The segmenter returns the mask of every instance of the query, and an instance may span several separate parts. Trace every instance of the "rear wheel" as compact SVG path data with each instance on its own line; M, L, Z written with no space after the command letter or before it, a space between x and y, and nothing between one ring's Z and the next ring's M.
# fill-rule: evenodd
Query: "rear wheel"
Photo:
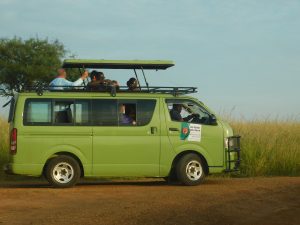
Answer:
M184 155L178 162L176 166L176 173L179 181L185 185L191 186L196 185L197 185L203 182L205 178L205 175L204 164L199 156L195 154L191 153L191 154Z
M77 161L73 158L69 156L61 155L51 159L46 168L45 174L46 178L52 186L60 188L63 188L70 187L76 184L80 177L80 167Z

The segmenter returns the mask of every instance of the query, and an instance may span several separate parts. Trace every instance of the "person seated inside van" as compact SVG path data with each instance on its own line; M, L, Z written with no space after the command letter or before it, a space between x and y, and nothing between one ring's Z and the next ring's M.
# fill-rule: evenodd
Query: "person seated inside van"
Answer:
M127 81L128 90L131 91L138 91L140 90L139 85L139 83L136 78L133 77L131 78Z
M58 74L56 78L50 82L49 86L50 88L50 90L63 90L68 89L71 87L81 86L84 85L84 81L88 76L88 72L86 69L83 73L79 79L74 82L69 81L65 78L67 78L67 74L65 70L66 69L60 68L57 72Z
M132 110L129 110L129 107L124 104L119 104L119 121L120 125L136 125L136 121L132 118ZM131 116L130 114L131 112Z
M173 121L186 122L190 121L193 117L194 118L198 116L198 114L194 114L188 115L188 116L184 118L181 116L181 112L183 108L183 105L181 104L173 104L173 108L170 111L170 116Z

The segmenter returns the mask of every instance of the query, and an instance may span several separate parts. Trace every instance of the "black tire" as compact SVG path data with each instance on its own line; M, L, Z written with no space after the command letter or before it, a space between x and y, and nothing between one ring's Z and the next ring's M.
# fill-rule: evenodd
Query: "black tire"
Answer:
M193 153L192 153L182 156L178 162L176 166L176 172L178 180L183 184L188 186L192 186L197 185L203 182L205 178L205 169L204 164L199 156Z
M172 168L169 174L169 176L165 177L162 178L169 184L177 184L178 182L178 181L176 173L175 168Z
M80 177L81 172L80 167L77 161L73 158L69 156L64 155L60 155L56 157L51 159L46 166L45 175L46 178L51 185L57 188L65 188L74 186L78 181Z

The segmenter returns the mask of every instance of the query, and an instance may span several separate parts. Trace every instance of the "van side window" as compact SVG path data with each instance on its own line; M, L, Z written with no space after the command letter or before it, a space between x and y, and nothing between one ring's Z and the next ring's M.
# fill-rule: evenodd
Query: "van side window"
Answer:
M154 100L138 100L137 105L137 125L140 126L144 126L150 123L151 120L153 115L156 103L156 101Z
M118 102L119 114L119 126L144 126L150 123L151 120L154 112L156 101L154 100L119 100Z
M170 117L172 121L181 122L186 122L200 124L204 124L209 125L210 123L210 118L211 116L209 112L203 107L195 102L194 102L190 100L167 99L166 101L170 116Z
M27 99L26 101L24 113L24 125L54 125L58 126L62 125L67 126L91 126L89 125L98 126L144 126L150 123L151 119L152 119L156 104L156 100L134 100L130 99L126 100L102 99L89 100L89 99L66 100L54 99Z
M103 99L101 100L92 100L92 119L93 125L98 126L117 126L118 124L118 119L117 100Z
M90 101L88 100L76 100L75 103L75 124L78 125L90 125Z
M74 102L72 101L64 101L56 100L54 106L54 123L57 124L73 124L74 112Z
M40 100L32 99L27 99L25 103L24 120L24 124L29 125L50 125L52 121L51 104L52 103L50 99L48 100L44 99Z

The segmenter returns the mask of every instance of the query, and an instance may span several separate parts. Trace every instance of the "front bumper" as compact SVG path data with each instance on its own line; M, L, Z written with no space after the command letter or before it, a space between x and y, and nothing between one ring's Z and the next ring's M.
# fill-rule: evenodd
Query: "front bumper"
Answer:
M226 167L225 172L230 172L239 171L240 164L241 160L240 154L241 150L240 145L240 140L241 136L237 135L233 136L231 136L227 138L226 149Z

